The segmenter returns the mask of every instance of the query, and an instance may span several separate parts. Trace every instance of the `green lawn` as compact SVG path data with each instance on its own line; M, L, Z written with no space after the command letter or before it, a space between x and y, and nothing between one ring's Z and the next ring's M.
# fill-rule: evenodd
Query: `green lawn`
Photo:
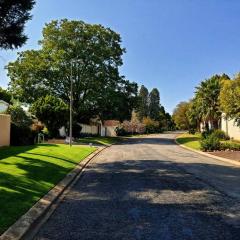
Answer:
M74 146L71 148L67 145L40 144L42 145L15 147L0 148L0 234L12 224L23 214L37 201L59 182L67 173L73 169L75 165L95 150L96 149L85 146Z
M198 133L194 134L194 135L186 133L185 134L181 134L181 135L177 137L177 140L176 138L177 143L182 144L188 147L192 148L196 150L200 150L200 141L201 135Z
M77 140L78 143L82 143L87 144L91 143L95 144L106 145L110 145L116 143L121 139L117 137L84 137L86 138L81 138Z

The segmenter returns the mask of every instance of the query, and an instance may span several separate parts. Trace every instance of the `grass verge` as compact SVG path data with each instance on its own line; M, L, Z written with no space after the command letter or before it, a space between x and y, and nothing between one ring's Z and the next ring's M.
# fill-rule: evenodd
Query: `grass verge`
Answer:
M200 150L200 144L201 134L197 133L193 135L194 134L190 134L187 133L179 135L176 139L177 143L181 144L196 150Z
M90 143L100 145L110 145L118 142L119 140L120 142L120 138L118 137L84 137L86 138L81 138L77 140L77 143L81 143L88 144Z
M85 146L73 146L71 149L68 145L48 144L42 144L40 145L30 146L12 147L0 148L0 235L4 231L29 209L43 196L59 182L69 172L82 160L96 149Z

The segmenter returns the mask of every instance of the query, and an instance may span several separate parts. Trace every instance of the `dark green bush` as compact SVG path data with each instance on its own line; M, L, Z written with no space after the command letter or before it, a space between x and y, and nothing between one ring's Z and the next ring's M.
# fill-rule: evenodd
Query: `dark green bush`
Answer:
M202 139L205 139L213 133L213 130L206 130L208 131L203 131L201 134Z
M125 136L129 134L123 127L117 127L115 130L117 136Z
M201 143L201 150L206 151L210 151L219 150L220 148L220 139L217 137L211 134L212 135L207 136L206 138L201 140L200 145Z
M192 128L189 129L189 134L193 134L193 136L196 132L196 129Z
M213 135L221 140L229 140L229 136L223 131L219 129L215 130L210 134Z
M37 136L37 132L33 131L28 127L24 126L19 126L13 123L11 125L11 145L14 146L32 145L34 144L35 137Z
M72 129L72 136L75 138L80 138L81 136L81 134L82 126L77 123L74 123Z
M220 144L220 150L225 151L225 150L236 151L240 151L240 144L232 142L224 142Z

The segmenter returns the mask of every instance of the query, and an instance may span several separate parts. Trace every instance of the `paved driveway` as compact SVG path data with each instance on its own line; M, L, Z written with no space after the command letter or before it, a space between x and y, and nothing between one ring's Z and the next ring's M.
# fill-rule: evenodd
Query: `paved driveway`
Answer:
M104 151L92 161L81 178L67 195L59 206L37 235L36 239L54 239L58 240L83 239L109 240L120 239L136 240L140 239L165 240L185 240L192 239L207 240L222 239L227 240L240 239L240 168L232 165L205 157L181 148L174 143L174 134L164 134L135 139L131 139L119 145L115 145Z

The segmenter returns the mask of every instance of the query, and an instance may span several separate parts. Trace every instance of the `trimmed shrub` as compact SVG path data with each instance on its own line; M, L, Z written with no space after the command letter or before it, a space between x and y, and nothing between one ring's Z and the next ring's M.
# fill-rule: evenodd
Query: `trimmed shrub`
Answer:
M11 125L11 145L14 146L32 145L36 142L34 142L36 135L37 137L37 132L33 131L28 127L23 126L19 126L13 123Z
M224 142L220 144L220 150L224 151L228 150L231 151L240 151L240 144L232 142Z
M115 130L117 136L125 136L129 133L122 127L117 127Z
M203 131L201 134L201 138L204 139L205 139L213 133L213 130L209 130L207 131Z
M195 135L194 134L196 133L196 129L192 128L189 129L189 134Z
M81 133L82 127L82 126L77 123L74 123L72 127L72 136L75 138L79 138L83 135Z
M214 130L211 135L213 135L221 140L229 140L230 139L228 135L223 131L219 129L215 130Z
M206 138L201 140L200 142L201 146L201 150L206 151L210 151L219 150L220 148L220 139L217 137L211 134L212 135L207 136Z

